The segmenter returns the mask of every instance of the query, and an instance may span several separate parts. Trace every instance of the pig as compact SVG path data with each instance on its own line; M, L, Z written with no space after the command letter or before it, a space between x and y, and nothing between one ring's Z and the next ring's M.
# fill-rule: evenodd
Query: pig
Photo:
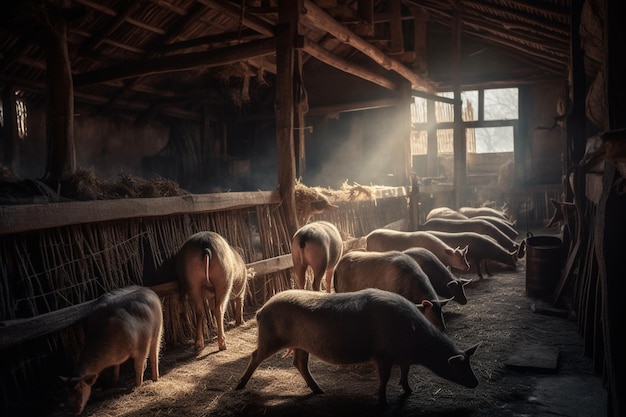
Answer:
M76 384L74 388L75 392L69 402L73 403L75 415L81 414L90 397L93 386L101 372L106 368L113 367L113 383L118 382L120 365L132 358L134 362L136 387L142 385L144 371L149 357L153 382L159 380L159 357L163 328L163 317L161 300L153 290L139 286L130 286L125 288L117 289L103 295L99 298L88 316L87 323L87 336L77 364L78 378L61 378Z
M376 251L380 252L392 250L402 251L412 247L425 247L435 254L445 265L450 266L461 271L468 271L470 267L466 259L467 247L454 249L438 238L431 234L424 231L404 232L385 229L375 229L366 236L366 249L369 251Z
M459 207L458 212L470 218L477 216L491 216L500 218L504 220L509 220L508 216L502 211L488 207Z
M439 218L458 219L463 220L468 219L468 217L450 208L446 207L438 207L430 210L426 217L426 220L429 220L433 218Z
M489 222L496 227L510 238L514 240L519 236L519 232L515 228L517 222L515 221L513 222L504 220L497 217L489 216L478 216L471 218L474 220L484 220Z
M426 231L459 232L469 231L487 235L493 238L502 246L508 250L512 250L517 251L520 246L519 244L502 232L495 226L488 221L471 219L465 220L441 219L432 219L425 222L422 228Z
M470 358L476 351L479 344L465 350L456 348L450 338L429 322L413 303L398 294L373 288L347 293L329 293L298 290L285 290L273 296L256 314L258 336L257 347L252 353L248 364L235 389L244 388L257 367L266 359L283 348L290 347L294 350L294 364L312 391L317 395L324 392L309 372L308 361L310 354L328 363L336 365L353 364L370 361L376 366L379 378L378 398L380 404L387 404L386 389L392 366L399 365L401 370L400 383L407 394L411 392L408 375L410 365L419 364L428 368L441 377L469 388L475 388L479 383L470 366Z
M398 251L376 252L353 251L348 253L341 258L335 270L334 277L334 290L339 293L356 291L366 288L377 288L399 294L416 304L421 304L426 301L422 306L424 315L441 331L445 331L445 322L442 312L442 308L449 300L439 300L436 292L428 278L417 262L408 255Z
M291 246L293 264L294 272L296 276L296 286L300 289L306 289L306 270L310 266L314 275L311 289L319 292L322 278L325 275L325 287L327 292L330 292L334 269L342 255L343 251L343 244L341 234L335 225L326 221L316 221L305 225L298 229L293 236Z
M402 251L415 260L420 266L423 271L427 276L434 289L438 295L447 299L451 299L462 305L467 304L467 299L464 288L471 280L458 278L453 275L449 268L444 265L431 251L425 248L410 248Z
M430 231L430 233L450 245L468 245L467 259L472 267L473 266L481 280L483 277L481 267L485 268L487 274L491 275L487 266L488 261L496 262L507 266L513 269L517 267L516 258L517 260L517 253L506 249L500 245L491 237L474 232L460 232L454 233L446 232Z
M247 285L247 280L251 273L247 268L240 253L227 242L220 234L210 231L202 231L189 236L175 256L176 275L181 287L181 296L187 295L195 309L196 325L195 350L201 350L204 346L204 329L207 325L204 307L204 298L208 299L210 308L216 318L218 347L220 351L227 349L225 338L224 325L224 316L230 300L234 300L235 306L235 321L237 325L243 324L244 301Z

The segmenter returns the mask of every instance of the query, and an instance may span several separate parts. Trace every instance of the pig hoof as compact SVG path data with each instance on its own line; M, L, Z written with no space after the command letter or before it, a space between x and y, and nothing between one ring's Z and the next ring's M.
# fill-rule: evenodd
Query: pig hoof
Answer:
M202 343L196 343L195 345L195 349L198 351L203 349L204 348L204 344Z
M226 350L227 348L225 343L221 344L219 344L219 350L222 351Z

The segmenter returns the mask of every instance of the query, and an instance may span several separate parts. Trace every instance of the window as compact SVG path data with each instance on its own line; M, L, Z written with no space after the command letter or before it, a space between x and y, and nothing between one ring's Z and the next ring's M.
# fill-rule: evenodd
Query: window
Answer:
M478 171L482 174L497 174L497 168L502 160L513 160L514 145L519 115L519 96L517 88L498 88L496 89L474 89L461 92L462 106L462 119L464 123L467 146L468 175L472 175ZM413 159L414 164L435 164L436 162L425 157L428 153L428 129L436 133L438 158L450 158L454 151L454 108L452 104L438 101L429 107L427 99L416 97L412 106L412 124L411 149L412 155L418 157ZM441 97L454 98L454 92L447 91L438 93ZM488 166L495 167L495 171L487 173L483 170ZM447 177L449 172L439 172ZM433 173L432 169L427 171Z
M18 136L20 139L24 139L27 135L27 112L26 103L17 97L16 102L16 120ZM4 103L0 98L0 126L5 127L5 118ZM16 91L16 96L20 95L20 91Z

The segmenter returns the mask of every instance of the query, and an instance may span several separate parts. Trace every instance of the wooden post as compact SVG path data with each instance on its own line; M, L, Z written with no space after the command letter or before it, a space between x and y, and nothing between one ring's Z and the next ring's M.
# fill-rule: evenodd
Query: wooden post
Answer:
M460 1L456 0L454 4L455 8L453 26L452 37L453 49L452 67L454 90L454 137L453 141L454 157L454 177L455 199L455 208L462 206L462 198L466 181L466 152L467 148L462 116L461 83L461 14L461 6Z
M414 48L415 58L413 66L416 73L422 76L426 76L428 72L427 65L427 34L428 14L422 9L418 7L411 7L410 10L414 17Z
M428 100L427 103L427 175L431 177L435 177L439 175L438 160L438 145L436 123L436 102L433 100Z
M294 143L294 110L295 106L294 93L294 81L295 57L298 52L295 47L298 30L299 17L302 6L302 0L279 0L278 5L279 17L276 29L276 63L277 67L275 108L276 116L277 159L277 170L280 195L289 233L293 234L298 229L299 225L296 213L295 192L295 183L296 177Z
M68 26L61 9L51 7L46 15L42 17L48 35L44 42L43 48L46 52L46 69L48 96L46 118L47 148L48 146L46 169L44 176L44 180L52 185L74 173L76 166L75 146L73 126L74 120L74 101L73 83L67 43L67 34Z
M411 138L411 115L410 106L412 101L411 86L409 82L405 80L401 80L399 93L400 99L397 107L399 126L402 126L398 133L398 139L400 142L398 145L398 151L400 156L394 174L396 178L396 185L401 186L408 185L412 169Z
M17 171L19 163L19 138L17 126L16 98L14 88L11 86L6 86L3 91L2 98L4 117L4 125L2 128L2 138L4 142L4 153L3 162L14 174Z

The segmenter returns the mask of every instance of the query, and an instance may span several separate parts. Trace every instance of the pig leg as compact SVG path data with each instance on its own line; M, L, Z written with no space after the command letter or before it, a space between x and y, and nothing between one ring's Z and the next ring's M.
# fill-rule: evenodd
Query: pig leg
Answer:
M391 365L387 363L377 360L375 363L378 372L379 378L379 388L378 390L379 404L383 405L387 405L386 390L387 384L389 380L391 373Z
M216 318L217 330L218 346L220 351L226 350L224 324L225 306L225 302L218 302L217 303L218 299L216 294L215 312L214 313Z
M112 384L116 385L119 380L120 369L120 365L118 364L119 365L114 365L113 368Z
M240 296L235 299L235 320L237 325L241 325L244 324L243 313L244 307L244 293Z
M326 270L325 275L325 280L326 292L330 293L331 292L331 288L332 280L334 273L334 267Z
M312 289L315 291L319 291L320 289L321 281L324 276L325 272L322 268L318 268L314 270L314 277L312 285Z
M298 289L307 289L305 288L306 282L306 273L307 265L302 263L297 263L299 264L294 263L294 270L296 277L295 283Z
M161 333L160 329L157 334L153 334L150 344L150 353L149 353L151 372L152 376L152 380L156 382L159 378L159 357L160 349Z
M196 327L195 350L201 350L204 346L204 327L206 327L205 320L204 307L204 303L200 295L200 291L191 292L192 304L194 305L196 314Z
M310 373L308 366L309 352L301 349L294 348L294 358L293 363L300 373L311 390L316 394L320 394L325 393L319 386Z
M408 380L409 366L402 366L400 367L401 371L400 384L402 387L405 393L408 394L412 392L412 390L408 382Z
M281 348L279 347L275 347L271 349L264 349L260 347L252 352L249 363L244 373L241 377L235 389L236 390L243 389L256 369L262 362L268 358L278 350ZM263 341L259 340L259 346L266 346Z
M138 387L142 385L143 381L143 375L146 368L148 352L147 345L146 348L140 355L134 358L135 380L135 385Z

